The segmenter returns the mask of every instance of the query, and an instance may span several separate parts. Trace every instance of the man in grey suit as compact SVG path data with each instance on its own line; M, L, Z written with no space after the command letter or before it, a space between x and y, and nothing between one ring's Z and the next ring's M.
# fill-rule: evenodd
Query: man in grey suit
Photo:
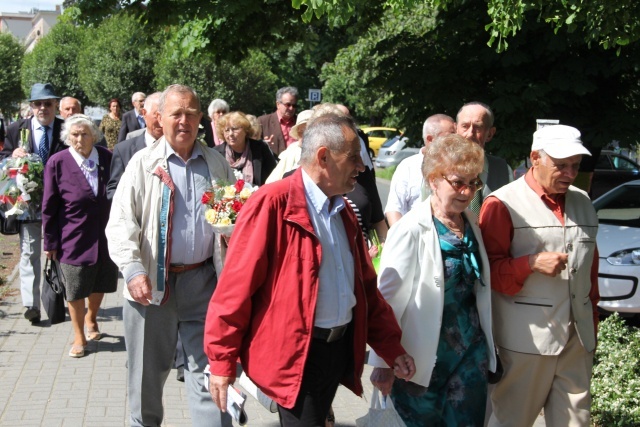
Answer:
M141 110L142 115L145 121L146 125L143 132L132 138L123 141L115 145L113 152L111 167L111 176L107 186L107 198L111 200L116 190L118 184L128 162L135 153L150 145L163 136L163 130L158 120L158 104L161 93L155 92L145 99L144 106Z
M125 140L128 133L132 131L144 128L145 124L142 114L142 110L146 96L143 92L137 92L132 95L132 102L134 109L123 114L121 127L118 138L118 142Z
M61 126L64 121L55 116L60 97L56 95L53 86L49 83L36 83L31 87L30 108L34 117L19 120L8 127L6 138L3 149L0 153L0 160L8 157L19 158L24 157L31 153L39 154L44 164L51 155L68 148L60 139ZM20 222L20 243L21 257L19 266L20 270L20 284L22 301L25 308L24 317L33 324L41 321L40 305L40 286L42 269L41 264L42 236L42 224L39 218ZM23 129L26 134L26 141L20 141Z

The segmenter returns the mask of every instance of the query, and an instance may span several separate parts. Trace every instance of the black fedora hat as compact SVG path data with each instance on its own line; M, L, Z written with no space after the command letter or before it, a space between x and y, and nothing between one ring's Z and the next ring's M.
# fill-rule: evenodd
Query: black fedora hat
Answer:
M55 94L53 86L49 83L37 83L32 86L31 91L31 96L28 100L29 102L38 100L57 99L61 98Z

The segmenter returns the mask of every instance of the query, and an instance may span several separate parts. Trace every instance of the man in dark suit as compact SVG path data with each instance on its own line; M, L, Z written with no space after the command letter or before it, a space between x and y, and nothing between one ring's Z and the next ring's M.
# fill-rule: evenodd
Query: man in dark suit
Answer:
M142 110L146 97L145 93L137 92L132 95L132 102L134 109L123 114L121 127L118 138L118 142L125 140L128 133L135 130L145 128L145 122L142 114Z
M53 86L48 83L36 83L31 87L30 107L34 116L28 119L22 119L8 126L4 147L0 153L0 160L9 157L18 158L26 156L31 153L39 154L44 163L54 154L67 148L60 139L60 133L63 120L55 117L60 97L56 95ZM31 220L20 223L20 241L21 253L20 268L21 294L23 305L27 308L23 316L33 324L41 320L40 308L41 256L42 225L40 220ZM20 139L23 132L25 140Z
M276 106L277 110L273 113L266 115L260 116L258 120L262 128L262 138L269 146L276 157L292 143L296 141L289 133L291 129L295 124L297 115L296 113L298 96L298 90L294 87L283 87L278 90L276 94Z
M107 186L107 198L111 201L121 177L128 163L135 153L150 145L163 136L163 130L159 123L157 114L158 110L158 104L161 93L155 92L145 99L144 105L141 111L146 124L145 131L133 137L115 145L111 165L111 176Z

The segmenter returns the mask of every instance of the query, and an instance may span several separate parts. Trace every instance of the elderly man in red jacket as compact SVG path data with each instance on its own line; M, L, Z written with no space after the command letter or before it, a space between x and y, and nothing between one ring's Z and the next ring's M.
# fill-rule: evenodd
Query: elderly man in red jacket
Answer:
M410 379L415 371L414 361L400 345L401 331L390 308L377 290L375 274L355 214L341 196L354 188L357 174L364 170L355 126L351 118L325 115L312 122L305 132L299 169L289 177L263 187L250 198L240 214L227 254L225 266L209 306L205 332L205 348L211 368L210 390L214 400L223 411L226 406L226 391L236 374L236 362L239 357L247 375L269 396L277 402L282 426L322 426L340 382L359 396L363 391L361 381L367 343L391 365L399 378Z

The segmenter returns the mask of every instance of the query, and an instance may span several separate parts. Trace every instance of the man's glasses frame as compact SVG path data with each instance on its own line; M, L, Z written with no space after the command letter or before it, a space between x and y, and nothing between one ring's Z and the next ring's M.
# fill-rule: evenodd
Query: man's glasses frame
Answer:
M49 108L53 106L54 105L54 101L48 100L43 101L37 100L35 101L31 101L31 106L36 108L40 108L43 106L47 108Z

